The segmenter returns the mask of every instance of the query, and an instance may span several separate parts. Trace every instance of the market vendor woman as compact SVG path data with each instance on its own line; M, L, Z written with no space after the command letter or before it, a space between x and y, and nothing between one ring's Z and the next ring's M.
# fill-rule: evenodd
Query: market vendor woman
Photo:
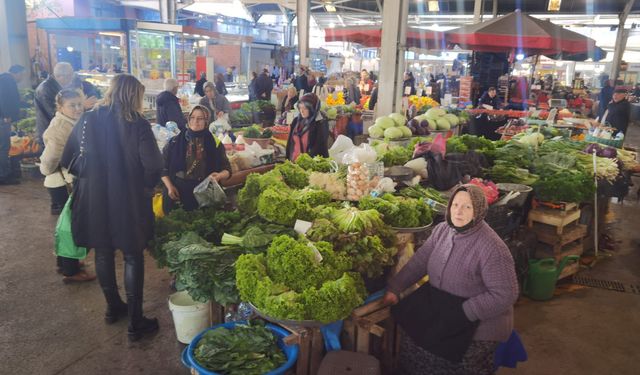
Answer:
M231 174L231 167L222 144L217 144L212 134L207 128L210 116L208 109L200 105L196 105L189 114L188 128L170 140L163 150L165 165L163 172L162 181L164 185L163 194L163 209L166 214L173 209L176 201L180 201L184 210L193 210L199 207L193 193L194 188L202 181L207 178L220 182L229 178Z
M456 354L446 352L445 346L436 341L437 355L415 342L423 342L422 338L430 333L408 329L401 324L407 333L402 341L400 362L403 369L402 374L494 374L494 354L498 343L508 340L513 328L513 306L519 294L513 259L506 245L484 220L488 207L483 191L475 185L463 185L454 191L446 215L446 221L436 226L428 240L397 275L390 280L383 300L390 304L398 304L399 294L428 274L430 281L421 288L431 288L434 294L446 295L456 303L435 303L426 308L436 309L435 316L443 317L455 330L459 327L469 326L468 341L462 348L457 347L461 361L457 362L442 358ZM424 319L424 311L410 310L398 322ZM441 337L452 337L444 330ZM404 300L394 309L401 310ZM444 324L436 330L445 329Z
M328 125L327 120L320 111L320 100L315 94L309 93L300 98L298 104L299 114L293 121L290 128L286 151L286 156L288 160L295 161L300 154L306 153L313 157L319 155L319 156L328 157Z

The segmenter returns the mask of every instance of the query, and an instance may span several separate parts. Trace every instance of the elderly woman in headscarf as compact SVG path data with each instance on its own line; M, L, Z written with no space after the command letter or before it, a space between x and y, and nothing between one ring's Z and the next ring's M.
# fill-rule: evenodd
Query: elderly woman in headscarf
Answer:
M164 148L163 153L165 164L162 175L162 181L164 185L163 194L163 207L165 214L175 207L175 201L180 201L184 209L188 211L198 208L198 204L193 193L194 188L206 178L219 182L228 179L231 174L231 167L223 145L217 144L212 134L208 129L210 114L207 108L197 104L190 112L188 120L188 127L170 140Z
M309 93L300 98L298 104L299 114L292 122L288 139L286 151L286 156L288 160L295 161L299 155L306 153L313 157L319 155L328 158L328 124L327 120L320 111L320 100L315 94Z
M389 281L384 302L397 305L392 307L393 314L406 333L401 345L401 362L404 374L494 374L494 354L498 343L508 340L513 328L513 306L518 296L518 286L513 259L507 246L484 220L488 207L482 188L468 184L457 188L450 199L445 221L434 228L432 234L401 271ZM430 281L399 302L400 294L428 274Z
M230 103L226 97L218 93L215 86L214 82L206 82L204 85L204 97L200 100L199 105L206 107L211 115L211 119L212 121L229 114L231 110Z

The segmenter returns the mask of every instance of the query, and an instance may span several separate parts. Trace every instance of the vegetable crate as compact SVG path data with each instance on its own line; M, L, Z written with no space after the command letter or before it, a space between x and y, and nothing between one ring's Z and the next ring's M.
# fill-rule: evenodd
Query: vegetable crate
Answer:
M283 340L286 345L295 344L299 344L299 351L295 374L298 375L317 375L324 353L324 342L322 334L319 327L313 327L291 326L279 324L292 333Z
M531 229L535 233L540 244L536 252L535 257L539 259L553 257L558 262L562 260L565 256L574 255L580 256L584 253L587 230L587 226L578 224L572 225L565 227L562 234L557 234L553 227L543 224L536 223ZM559 279L570 276L578 272L580 265L578 261L567 265L560 274Z
M382 300L379 299L354 310L350 318L344 321L343 344L343 349L354 351L374 356L380 360L383 374L391 374L397 366L396 362L400 348L400 329L392 317L390 307L382 304Z
M212 325L216 325L220 324L225 323L225 316L226 312L225 307L213 301L210 301L210 321Z
M571 210L558 210L542 207L534 208L529 212L528 221L528 227L532 228L535 222L550 225L556 228L556 233L562 236L564 228L580 219L581 211L580 209L574 206Z

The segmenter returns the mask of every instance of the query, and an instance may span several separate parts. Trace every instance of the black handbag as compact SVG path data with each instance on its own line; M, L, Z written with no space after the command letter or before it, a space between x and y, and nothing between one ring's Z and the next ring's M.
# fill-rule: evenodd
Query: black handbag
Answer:
M85 141L86 126L87 122L85 119L82 126L82 136L80 145L79 152L74 154L67 168L70 174L71 174L77 178L83 177L86 169Z

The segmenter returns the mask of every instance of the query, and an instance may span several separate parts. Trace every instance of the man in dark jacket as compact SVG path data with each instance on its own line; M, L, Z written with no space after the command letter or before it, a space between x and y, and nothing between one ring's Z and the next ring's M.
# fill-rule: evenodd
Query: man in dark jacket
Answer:
M56 109L55 97L60 90L70 86L74 78L74 72L72 66L66 62L60 62L55 65L53 73L35 89L34 101L36 113L36 129L41 143L42 141L42 136L44 132L48 127L52 119L55 115Z
M20 181L13 176L13 171L9 157L9 152L11 144L11 125L19 119L21 102L17 84L23 79L25 68L19 65L10 66L9 72L0 74L0 94L2 95L0 99L0 185L9 184L16 184Z
M497 92L495 87L490 87L481 97L478 101L477 107L481 109L499 109L499 99L497 96ZM487 108L488 105L492 108Z
M600 123L608 124L624 134L625 134L629 124L631 107L629 102L626 98L627 92L623 89L616 89L613 94L612 100L607 107L602 119Z
M273 83L270 77L267 69L264 69L262 73L256 79L255 85L255 89L257 100L271 100L271 93L273 89Z
M196 81L195 89L194 92L202 97L206 96L205 95L204 89L204 85L207 81L206 74L205 72L201 72L200 77L200 79Z
M311 88L309 85L308 77L306 68L302 67L300 69L300 75L296 78L295 85L296 89L302 94L306 94L311 92Z
M161 92L157 97L156 102L156 122L164 127L168 121L174 121L178 126L180 130L185 130L186 128L187 121L182 111L178 97L176 95L178 91L178 82L174 79L166 79L164 82L164 87L165 91Z

